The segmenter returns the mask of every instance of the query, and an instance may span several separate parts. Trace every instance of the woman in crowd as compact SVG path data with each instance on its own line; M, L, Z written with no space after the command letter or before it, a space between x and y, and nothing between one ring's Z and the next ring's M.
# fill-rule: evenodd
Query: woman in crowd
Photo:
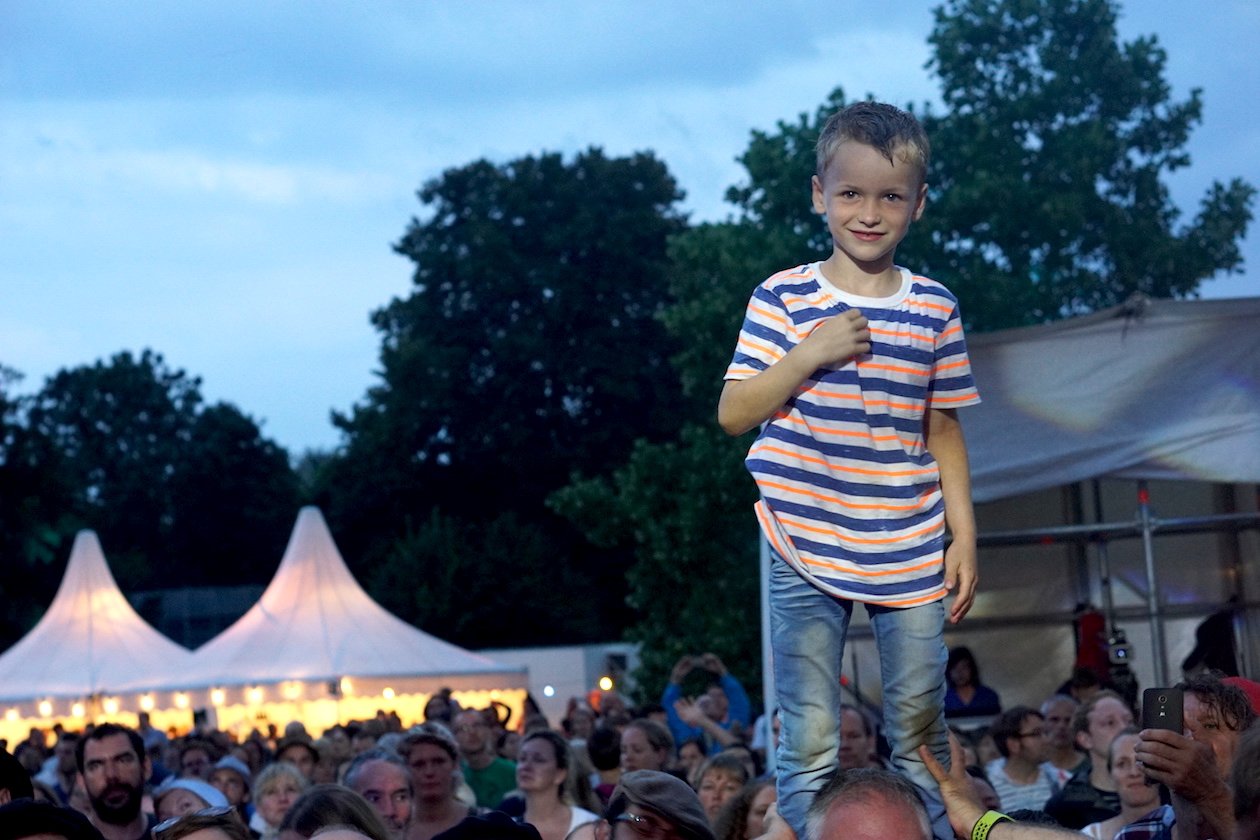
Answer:
M280 827L280 840L306 840L322 829L330 827L344 827L358 832L373 840L391 840L388 830L377 811L359 794L338 784L322 783L313 786L302 795L284 817Z
M522 821L535 827L544 840L562 840L579 825L598 819L598 815L582 805L593 806L588 785L580 773L572 772L572 756L568 744L562 736L550 730L537 730L525 736L518 752L516 775L518 789L524 794L525 806ZM584 788L585 797L576 792Z
M947 690L945 700L945 717L988 716L1000 714L1001 708L999 696L994 690L982 684L977 663L973 654L967 647L960 646L951 649L948 655L946 671Z
M427 840L461 822L470 812L470 806L458 798L457 793L461 780L458 757L458 747L451 733L441 723L427 722L411 729L402 739L397 749L410 768L414 789L412 825L408 833L408 840Z
M695 788L697 781L697 775L699 770L706 760L706 747L703 739L698 737L685 740L679 747L677 765L679 770L685 774L684 778Z
M255 779L252 796L256 811L248 826L264 840L277 837L281 823L285 815L308 786L306 779L295 766L284 762L276 762L266 767Z
M1130 726L1115 736L1111 743L1108 756L1108 768L1120 799L1121 811L1117 816L1085 826L1080 832L1096 840L1112 840L1119 829L1151 812L1160 805L1158 786L1146 782L1144 771L1138 762L1135 751L1138 740L1138 729Z
M649 719L637 719L631 721L621 733L621 769L623 773L645 769L649 770L666 771L671 761L674 746L672 737L666 727Z
M773 778L755 780L746 785L743 789L724 804L713 823L714 834L717 840L752 840L765 834L764 819L769 806L777 800L775 782Z
M167 820L156 825L152 833L154 840L178 840L195 835L198 840L250 840L251 834L235 811L229 810L225 813L216 811L200 813L195 812Z
M160 785L153 795L156 818L161 821L210 808L222 808L230 806L228 800L222 793L207 782L194 778L177 779L168 777L167 781Z
M699 770L695 787L700 802L711 825L713 824L722 806L741 791L750 779L750 775L740 757L736 755L723 752L707 760Z

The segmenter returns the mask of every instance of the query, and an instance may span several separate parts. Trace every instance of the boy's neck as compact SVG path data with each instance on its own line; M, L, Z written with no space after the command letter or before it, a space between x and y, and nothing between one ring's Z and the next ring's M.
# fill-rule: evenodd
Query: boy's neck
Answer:
M823 274L830 283L842 291L862 297L879 298L889 297L897 292L901 285L902 277L900 270L890 260L882 268L862 266L834 252L829 258L820 264Z

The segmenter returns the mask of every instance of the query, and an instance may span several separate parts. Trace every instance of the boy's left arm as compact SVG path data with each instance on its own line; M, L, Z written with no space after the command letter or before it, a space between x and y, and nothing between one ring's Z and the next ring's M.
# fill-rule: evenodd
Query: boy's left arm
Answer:
M961 621L973 605L978 581L976 549L976 526L972 503L968 456L962 427L955 409L928 409L924 423L926 447L938 464L947 525L953 539L945 555L945 587L955 595L949 614L949 621L955 624Z

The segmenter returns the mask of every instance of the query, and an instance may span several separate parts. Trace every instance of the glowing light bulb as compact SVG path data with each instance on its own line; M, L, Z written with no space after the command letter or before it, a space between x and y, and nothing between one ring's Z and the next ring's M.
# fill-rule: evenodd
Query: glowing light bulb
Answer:
M611 677L607 676L602 676L599 681L599 688L605 691L613 690L614 683Z
M152 695L143 695L140 699L140 705L143 711L152 711L155 705L154 699Z
M543 689L544 696L548 697L552 697L556 694L554 686L550 685L546 685Z
M80 718L84 716L84 706L80 703L74 703L71 709L71 715L74 717Z
M395 691L391 687L387 687L383 689L382 694L385 699L390 700L395 699Z
M186 709L189 705L189 699L186 693L177 693L174 698L175 704L179 709Z
M212 704L216 706L224 705L225 700L225 693L223 689L213 689L210 696Z
M44 717L50 717L53 709L50 701L45 700L40 702L38 708L40 715Z

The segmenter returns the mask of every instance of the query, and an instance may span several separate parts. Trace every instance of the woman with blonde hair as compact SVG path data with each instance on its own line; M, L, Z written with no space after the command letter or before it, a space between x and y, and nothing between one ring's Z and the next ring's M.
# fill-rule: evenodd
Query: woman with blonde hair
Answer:
M308 782L297 767L285 762L277 762L265 767L255 780L252 793L252 800L255 804L255 813L250 822L249 828L265 840L277 837L281 823L289 810L308 786Z

